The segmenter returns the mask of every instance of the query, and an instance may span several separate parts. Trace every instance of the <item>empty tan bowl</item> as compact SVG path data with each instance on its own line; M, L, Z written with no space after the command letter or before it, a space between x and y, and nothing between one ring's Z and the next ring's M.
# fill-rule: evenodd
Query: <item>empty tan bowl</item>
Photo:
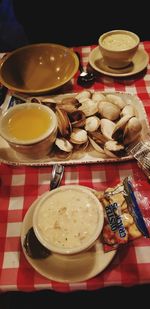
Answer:
M97 238L99 237L103 227L104 219L103 206L93 192L87 187L76 185L65 185L44 194L42 198L39 199L33 215L33 225L34 231L39 241L47 248L53 252L60 254L75 254L86 250L93 245Z
M22 154L25 158L36 159L40 159L49 154L56 138L57 130L57 119L55 113L48 107L41 104L35 103L23 103L10 108L7 112L1 115L0 120L0 134L8 143L10 147L14 149L17 153Z
M57 88L63 85L69 81L74 76L78 69L79 63L78 59L75 53L70 49L66 47L60 45L47 43L38 44L28 45L24 47L17 49L6 56L1 60L0 71L0 82L8 88L16 92L36 94L40 94L48 92Z
M126 67L131 64L132 59L136 52L139 45L140 41L139 37L134 33L129 31L123 30L112 30L101 35L98 40L100 51L103 57L105 64L110 67L118 69L121 68Z

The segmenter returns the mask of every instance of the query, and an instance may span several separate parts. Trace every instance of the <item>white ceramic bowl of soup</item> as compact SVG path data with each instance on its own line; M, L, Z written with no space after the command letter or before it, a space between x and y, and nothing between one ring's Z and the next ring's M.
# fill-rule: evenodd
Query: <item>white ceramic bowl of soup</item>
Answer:
M112 30L101 35L98 40L100 51L103 57L105 64L110 67L115 68L120 68L127 67L131 62L136 52L140 42L138 35L130 31L122 30Z
M39 159L46 155L50 153L56 137L57 131L57 119L55 113L48 107L41 104L36 103L26 102L12 107L2 114L0 118L0 135L8 142L9 146L19 153L23 155L27 158Z
M67 186L62 186L44 194L42 198L39 199L33 215L33 227L37 238L46 248L58 254L75 254L83 251L91 247L99 236L102 230L104 221L103 207L98 199L90 189L83 186L75 185L65 185Z

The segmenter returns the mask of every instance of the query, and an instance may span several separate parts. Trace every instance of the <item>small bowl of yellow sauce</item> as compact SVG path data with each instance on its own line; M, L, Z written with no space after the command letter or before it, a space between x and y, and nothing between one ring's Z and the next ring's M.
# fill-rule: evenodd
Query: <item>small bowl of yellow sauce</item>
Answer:
M22 104L14 106L1 115L0 122L0 134L8 143L11 148L29 158L39 159L46 155L50 153L57 134L57 119L55 113L48 107L41 104L35 103L27 102Z

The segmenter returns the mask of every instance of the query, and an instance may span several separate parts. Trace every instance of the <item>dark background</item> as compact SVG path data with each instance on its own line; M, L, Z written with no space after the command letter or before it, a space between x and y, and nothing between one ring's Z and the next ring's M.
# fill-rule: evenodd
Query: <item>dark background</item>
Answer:
M28 292L9 292L0 295L0 309L28 309L32 308L37 309L37 308L48 309L53 309L57 308L66 309L82 309L95 308L93 309L124 308L128 309L131 308L143 308L143 305L149 308L149 299L150 285L141 285L127 288L114 286L115 287L106 287L98 290L92 291L82 291L65 293L55 292L48 290L36 292L26 293Z
M101 1L69 0L71 1L59 0L39 1L29 0L23 1L13 0L15 13L18 19L23 25L28 37L29 42L51 42L60 43L69 46L88 45L97 44L99 36L104 32L115 29L124 29L136 32L140 36L141 40L149 40L150 36L149 25L150 15L145 1L136 1L135 3L131 1L107 1L105 0Z
M0 51L10 51L14 49L27 44L47 42L61 44L69 47L72 46L97 45L99 36L104 32L116 29L125 29L137 33L142 41L150 40L150 15L146 0L137 2L127 1L117 1L83 0L41 0L0 0Z

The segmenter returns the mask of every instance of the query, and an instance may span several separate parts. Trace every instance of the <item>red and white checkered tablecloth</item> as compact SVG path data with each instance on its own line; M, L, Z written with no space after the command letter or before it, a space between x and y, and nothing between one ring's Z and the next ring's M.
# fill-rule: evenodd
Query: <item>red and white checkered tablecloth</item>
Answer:
M35 271L27 261L22 251L20 240L20 233L23 219L30 206L36 198L49 189L49 180L52 167L17 167L1 164L0 167L0 291L11 291L15 290L30 291L45 289L51 289L56 291L65 292L80 290L93 290L104 287L117 285L128 286L145 283L150 283L150 240L143 238L131 242L121 248L106 269L95 277L84 282L66 284L66 283L55 282L45 278ZM144 173L137 165L136 161L132 160L127 162L94 164L70 165L66 166L62 184L78 184L99 190L103 190L109 186L113 186L126 176L131 175L135 182L140 182L144 188L145 195L150 197L150 186ZM147 70L129 78L116 78L105 76L100 74L99 78L92 88L96 90L125 91L139 96L145 107L147 114L150 120L150 65L148 65ZM87 64L89 53L94 46L90 47L86 47L74 48L81 53L84 65ZM77 73L73 80L73 91L80 91L84 89L76 84ZM150 55L150 42L144 42L140 44Z

